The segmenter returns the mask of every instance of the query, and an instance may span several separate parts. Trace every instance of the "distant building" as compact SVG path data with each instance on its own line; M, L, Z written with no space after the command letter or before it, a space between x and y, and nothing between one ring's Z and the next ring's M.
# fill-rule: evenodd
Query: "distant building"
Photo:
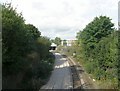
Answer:
M77 40L67 40L67 46L71 46L76 43L74 42Z
M75 41L77 40L66 40L66 44L64 44L64 40L62 40L61 43L62 46L73 46L71 45L75 44Z

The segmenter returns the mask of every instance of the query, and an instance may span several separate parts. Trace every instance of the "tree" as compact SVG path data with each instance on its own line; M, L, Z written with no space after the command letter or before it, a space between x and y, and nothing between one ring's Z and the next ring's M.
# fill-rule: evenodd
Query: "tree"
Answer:
M41 38L40 36L37 40L37 50L41 59L46 59L47 55L48 57L49 51L49 50L51 43L49 39L49 38L41 36Z
M2 33L2 37L3 39L2 43L3 49L2 47L3 53L3 63L19 61L21 58L21 57L25 56L26 52L28 52L26 48L27 48L28 42L26 39L26 34L27 34L25 30L24 25L25 25L24 20L21 14L18 14L16 11L16 9L13 9L11 6L11 4L4 4L6 5L2 5L2 31L3 29Z
M49 40L52 42L50 43L54 43L55 42L54 39Z
M112 23L110 18L105 16L101 16L99 17L95 17L94 20L87 25L86 26L83 30L78 33L77 34L77 40L80 47L79 49L81 49L78 55L82 55L81 57L84 61L83 60L85 68L85 69L90 73L94 75L96 79L100 80L104 79L105 80L114 80L116 85L117 84L117 80L115 80L113 79L117 79L117 66L118 68L117 59L118 55L117 54L117 47L118 45L117 40L118 36L116 31L114 27L114 24ZM115 89L117 86L117 85L114 86L116 86ZM110 83L113 84L114 84L114 83Z
M105 37L110 34L111 34L114 29L113 25L114 27L114 24L110 21L112 20L108 17L104 16L99 16L101 17L95 17L93 21L91 22L84 28L82 34L81 32L82 36L81 34L83 40L84 40L85 43L90 42L98 42L102 39L101 38Z
M14 87L16 88L39 89L43 82L49 75L53 67L54 59L53 55L49 53L50 42L49 38L41 36L40 36L41 34L39 30L34 25L30 24L25 24L24 19L22 16L22 14L18 14L15 9L10 5L12 4L6 4L2 6L2 35L1 32L0 30L0 46L2 46L2 55L2 63L3 81L3 89L13 89ZM18 82L18 77L20 77L20 79ZM14 76L14 80L13 82L13 78ZM13 85L16 84L15 86ZM0 55L1 57L1 53Z
M67 45L67 41L65 40L63 40L63 45L66 46Z
M30 50L28 51L33 51L37 50L36 45L37 39L40 37L41 33L38 29L38 27L37 29L34 25L30 24L25 24L25 29L27 32L27 36L26 34L29 45L27 48Z
M86 26L83 30L83 31L78 33L77 37L80 42L82 42L83 50L84 48L84 53L86 56L86 58L92 55L90 55L90 54L92 50L96 47L96 45L102 38L107 36L113 32L114 30L114 24L112 23L110 18L105 16L101 16L99 17L95 17L93 21L92 21L87 25Z
M61 38L57 37L56 37L54 41L55 44L57 44L57 46L61 44Z
M26 30L30 33L28 34L31 34L33 39L36 40L39 36L40 38L41 33L34 25L30 24L26 24L25 26Z

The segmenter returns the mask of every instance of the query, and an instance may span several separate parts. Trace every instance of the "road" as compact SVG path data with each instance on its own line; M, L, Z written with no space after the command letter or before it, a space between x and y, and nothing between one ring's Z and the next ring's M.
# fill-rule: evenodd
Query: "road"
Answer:
M73 82L72 84L72 78L71 74L70 70L71 72L70 67L68 62L69 61L65 59L67 58L64 58L61 54L57 53L55 53L55 58L56 58L53 72L52 73L50 79L47 84L42 87L41 89L68 89L73 88L72 86Z

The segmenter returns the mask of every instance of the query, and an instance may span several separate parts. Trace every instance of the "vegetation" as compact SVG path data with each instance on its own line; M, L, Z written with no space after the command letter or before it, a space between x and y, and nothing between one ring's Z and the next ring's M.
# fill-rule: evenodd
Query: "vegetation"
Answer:
M52 70L53 65L54 61L54 57L52 53L49 53L49 49L51 42L49 39L49 38L43 36L42 37L40 32L34 25L30 24L25 24L25 21L21 14L18 14L15 9L10 5L12 4L6 4L2 5L2 37L2 60L3 78L3 89L12 89L16 88L33 89L39 89L41 85L43 85L50 74L50 73Z
M99 16L101 17L95 17L93 21L88 24L83 30L77 33L77 40L76 45L73 45L70 49L69 47L69 52L68 52L71 56L74 51L76 54L75 56L77 60L81 62L84 66L84 67L89 74L93 74L91 75L98 81L101 88L106 88L110 89L111 88L113 89L118 88L118 53L118 34L116 29L115 31L114 25L109 17L103 16Z
M61 44L61 38L57 37L54 39L50 41L54 43L57 44L57 46Z
M63 46L66 46L67 44L66 40L63 40Z

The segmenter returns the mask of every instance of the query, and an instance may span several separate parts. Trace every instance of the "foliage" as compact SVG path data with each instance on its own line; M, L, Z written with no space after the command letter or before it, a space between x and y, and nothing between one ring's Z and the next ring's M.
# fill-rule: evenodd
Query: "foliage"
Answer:
M13 9L10 4L2 5L2 31L3 29L2 34L2 45L3 49L2 47L3 62L2 60L3 64L3 74L6 73L11 73L7 70L10 69L8 70L12 69L11 70L16 68L16 70L22 69L20 68L23 67L18 64L22 62L23 62L23 58L25 57L25 53L26 54L29 52L27 48L28 48L29 42L28 44L26 33L27 33L24 29L24 24L25 26L24 20L21 14L17 14L16 11L16 9Z
M49 48L51 44L49 39L46 37L42 37L42 36L38 38L37 41L37 45L38 43L37 50L39 54L40 52L40 55L39 55L41 59L47 58L47 56L49 53ZM39 47L39 45L40 45L40 46Z
M63 45L66 46L67 44L66 40L63 40Z
M88 73L93 74L96 79L99 80L106 80L117 79L117 71L118 63L117 59L118 55L118 48L117 50L118 42L117 32L114 28L114 24L112 23L110 18L105 16L101 16L99 17L95 17L93 21L88 24L83 30L77 33L77 37L76 37L78 40L77 44L80 49L79 53L77 57L80 55L80 59L81 57L84 61L84 63L85 69L86 69ZM117 84L117 80L116 83L114 84ZM113 88L112 86L111 88Z
M61 38L57 37L53 40L50 41L54 43L57 44L57 46L61 44Z
M12 4L5 4L3 5L2 6L2 37L2 53L3 51L2 55L3 61L2 60L3 78L3 89L9 87L9 84L5 85L4 84L4 80L8 81L7 78L12 78L12 76L16 75L14 82L17 82L17 76L19 76L19 74L22 74L20 78L21 78L21 80L18 87L19 89L19 86L23 88L34 88L35 85L39 85L37 83L35 83L32 81L33 79L37 81L37 79L42 79L42 80L46 79L49 75L52 69L54 61L53 55L49 53L50 42L49 38L47 38L39 35L41 35L41 34L39 30L34 25L30 24L25 24L24 19L22 16L22 14L18 14L16 10L10 5ZM23 85L26 84L25 86ZM39 87L41 86L37 86Z

